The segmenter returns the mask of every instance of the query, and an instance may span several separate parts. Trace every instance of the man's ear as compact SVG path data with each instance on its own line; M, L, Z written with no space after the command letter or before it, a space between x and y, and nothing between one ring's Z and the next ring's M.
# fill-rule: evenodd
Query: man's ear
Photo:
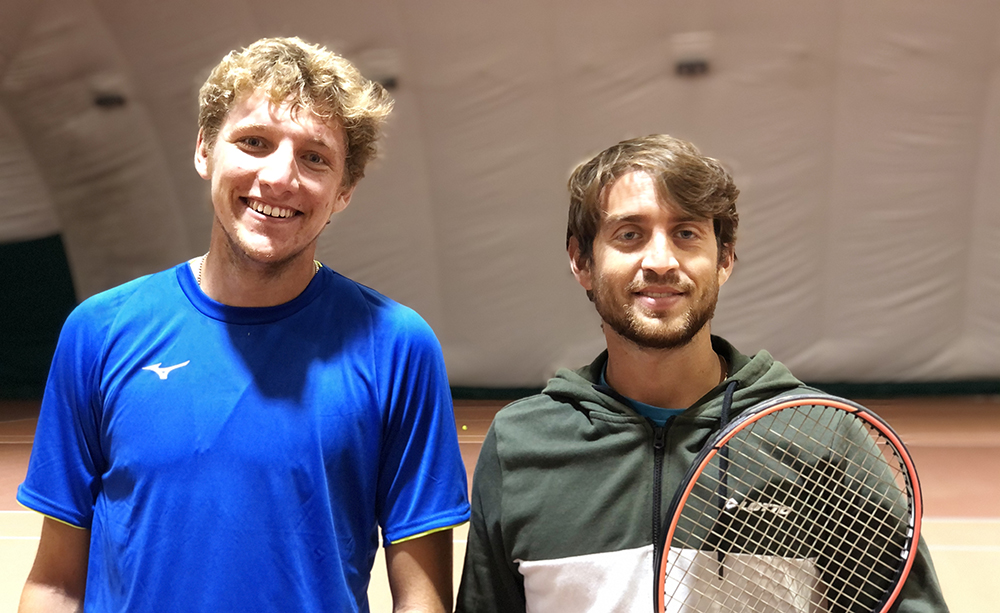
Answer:
M344 210L349 205L355 189L357 185L357 182L353 185L344 189L337 195L331 212L331 216Z
M204 137L203 129L199 129L194 158L194 165L199 175L206 180L211 178L211 173L210 152Z
M592 258L582 258L580 246L577 238L574 236L569 239L567 247L572 273L578 282L585 290L592 291L592 281L591 270Z
M733 244L722 245L723 253L718 265L718 285L721 287L729 278L733 270L735 263L735 253Z

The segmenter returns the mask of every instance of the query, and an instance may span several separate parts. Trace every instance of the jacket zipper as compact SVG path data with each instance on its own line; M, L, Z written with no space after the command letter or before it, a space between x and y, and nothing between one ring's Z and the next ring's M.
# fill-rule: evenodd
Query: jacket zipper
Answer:
M659 566L661 555L660 533L662 520L661 516L662 482L664 452L665 444L664 440L666 431L669 426L669 421L663 427L654 426L654 438L653 443L654 465L652 531L654 550L653 560L654 586L654 604L656 601L657 595Z

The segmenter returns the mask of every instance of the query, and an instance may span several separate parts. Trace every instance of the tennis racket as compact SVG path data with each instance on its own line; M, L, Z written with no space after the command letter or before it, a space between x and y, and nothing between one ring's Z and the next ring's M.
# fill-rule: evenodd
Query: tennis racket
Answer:
M848 613L883 613L890 608L910 571L919 537L922 500L914 464L899 438L885 422L864 407L848 400L822 395L778 397L747 410L713 437L697 457L676 493L665 520L656 594L659 613Z

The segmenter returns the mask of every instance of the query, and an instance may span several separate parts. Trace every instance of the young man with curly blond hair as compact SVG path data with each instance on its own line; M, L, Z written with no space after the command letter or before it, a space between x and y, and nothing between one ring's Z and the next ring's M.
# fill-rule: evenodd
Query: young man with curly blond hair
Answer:
M451 528L468 518L465 475L458 449L449 390L439 343L416 313L342 276L314 259L316 240L334 214L344 210L374 153L381 125L393 105L387 93L335 53L296 39L265 39L226 56L201 89L195 168L210 183L214 217L208 253L169 270L144 277L85 300L65 324L44 398L28 474L17 495L21 504L45 514L38 553L22 596L20 611L368 611L367 587L381 528L395 611L451 611Z

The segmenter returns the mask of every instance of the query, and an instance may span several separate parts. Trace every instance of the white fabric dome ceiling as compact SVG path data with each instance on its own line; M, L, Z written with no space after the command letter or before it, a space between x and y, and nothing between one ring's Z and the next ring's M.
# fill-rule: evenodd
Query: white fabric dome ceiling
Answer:
M453 385L496 387L540 385L557 367L587 363L604 346L593 309L570 275L563 247L568 172L577 161L623 138L661 131L688 139L730 166L742 191L738 268L724 289L714 328L747 353L766 347L802 378L817 381L928 381L1000 377L1000 207L997 202L1000 156L1000 4L983 0L964 3L776 0L750 3L626 0L622 2L405 0L344 1L180 0L123 3L112 0L7 0L0 13L0 243L62 233L80 298L205 251L210 220L206 186L193 170L197 87L224 52L267 35L298 35L341 51L372 77L395 76L397 106L384 143L384 158L371 169L350 206L320 240L322 261L414 308L428 320L441 338ZM699 78L675 75L675 63L690 56L708 59L710 71Z

